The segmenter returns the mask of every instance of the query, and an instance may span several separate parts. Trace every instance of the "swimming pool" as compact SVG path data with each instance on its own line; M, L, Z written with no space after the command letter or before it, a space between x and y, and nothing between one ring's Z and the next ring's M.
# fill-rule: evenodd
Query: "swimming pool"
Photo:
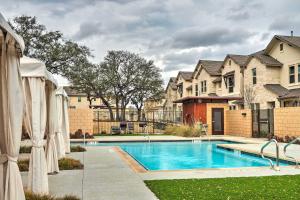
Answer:
M104 143L86 144L90 146L118 146L121 148L148 170L175 170L190 169L213 168L229 168L248 167L269 166L269 162L255 155L245 154L238 151L230 151L217 147L217 144L225 144L231 142L223 141L203 141L198 143L186 142L150 142L152 143L143 142L110 143ZM281 162L280 165L288 165L285 163Z

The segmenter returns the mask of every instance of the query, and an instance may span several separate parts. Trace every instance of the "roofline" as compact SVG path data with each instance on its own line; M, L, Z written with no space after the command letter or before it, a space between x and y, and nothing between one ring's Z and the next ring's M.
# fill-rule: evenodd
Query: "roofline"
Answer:
M224 59L223 63L222 64L222 68L224 68L225 62L227 59L227 58L231 58L236 64L240 66L240 68L242 68L246 66L246 64L244 65L239 65L234 58L232 58L233 55L242 56L248 56L250 55L246 55L232 54L227 54L225 58Z
M278 40L279 40L288 44L294 47L299 48L300 48L300 47L281 37L281 35L274 35L270 42L268 44L266 48L265 48L267 53L268 52L271 50L271 45L275 39Z
M176 77L176 83L178 80L179 75L183 72L188 72L188 73L192 72L193 73L192 71L178 71L178 73ZM192 81L193 79L193 74L191 80L187 80L183 78L184 80L188 81Z
M213 96L200 97L198 96L190 96L186 97L173 101L173 103L182 103L189 100L229 100L227 101L232 100L241 100L244 98L240 97L229 97Z
M200 59L197 64L192 76L194 78L196 77L194 76L196 72L196 70L197 70L199 65L201 65L201 62L204 61L210 61L217 62L221 62L223 61L213 60L204 60ZM206 68L202 66L202 69L203 67L205 71L211 76L221 76L222 74L221 73L218 75L212 75L205 69Z
M244 67L246 68L252 59L255 58L260 61L260 62L266 66L273 67L282 67L283 66L282 62L281 65L272 65L263 63L261 59L257 56L254 54L251 55L249 55L249 57Z

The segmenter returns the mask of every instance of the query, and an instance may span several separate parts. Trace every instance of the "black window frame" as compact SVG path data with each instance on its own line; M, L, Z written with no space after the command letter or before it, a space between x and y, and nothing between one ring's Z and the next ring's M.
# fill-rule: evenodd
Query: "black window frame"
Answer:
M78 96L77 101L80 102L81 102L81 96Z
M295 83L295 66L293 65L289 67L289 83L291 84ZM293 73L291 73L291 69L293 69Z
M234 79L235 78L234 75L229 76L227 77L227 81L228 93L233 93L234 91L235 84Z
M280 43L279 48L280 46L280 48L281 53L284 49L283 43Z
M199 92L198 83L196 83L195 86L195 96L199 96Z
M257 73L256 68L254 68L250 71L252 71L252 81L253 85L256 85L257 83Z
M298 64L298 81L300 84L300 64Z
M201 93L206 93L207 92L207 88L206 79L205 81L201 81Z

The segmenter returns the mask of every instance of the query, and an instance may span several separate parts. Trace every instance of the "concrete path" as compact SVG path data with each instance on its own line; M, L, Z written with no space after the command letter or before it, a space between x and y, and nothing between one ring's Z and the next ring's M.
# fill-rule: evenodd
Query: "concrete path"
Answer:
M49 176L49 181L50 193L59 196L70 194L82 197L82 178L83 180L83 200L152 200L157 199L153 193L147 188L143 181L119 156L115 151L108 147L102 147L98 148L88 148L88 150L85 154L84 162L85 166L85 170L62 171L57 175ZM83 153L73 153L68 156L79 159L83 162ZM22 177L25 186L27 182L27 173L23 173Z

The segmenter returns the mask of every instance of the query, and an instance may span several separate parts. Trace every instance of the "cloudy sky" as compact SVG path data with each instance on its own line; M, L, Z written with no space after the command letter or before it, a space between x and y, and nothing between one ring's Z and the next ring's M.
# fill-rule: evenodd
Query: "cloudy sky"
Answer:
M248 54L263 49L274 34L290 35L290 30L294 30L295 35L300 35L300 1L296 0L189 0L8 0L0 0L0 10L6 18L11 19L16 16L25 15L37 16L38 20L49 29L62 31L66 37L74 40L91 48L95 57L92 62L100 62L108 50L128 50L140 54L149 59L153 59L162 70L165 81L171 76L176 76L178 70L192 71L198 59L213 59L222 60L227 53L240 54Z

